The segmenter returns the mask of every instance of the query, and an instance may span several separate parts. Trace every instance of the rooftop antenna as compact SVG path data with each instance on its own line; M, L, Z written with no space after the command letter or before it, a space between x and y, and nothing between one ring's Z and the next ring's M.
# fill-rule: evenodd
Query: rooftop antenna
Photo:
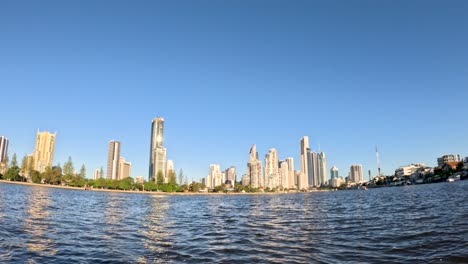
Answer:
M376 156L377 164L378 172L378 176L381 176L381 171L380 162L379 153L377 145L376 146Z

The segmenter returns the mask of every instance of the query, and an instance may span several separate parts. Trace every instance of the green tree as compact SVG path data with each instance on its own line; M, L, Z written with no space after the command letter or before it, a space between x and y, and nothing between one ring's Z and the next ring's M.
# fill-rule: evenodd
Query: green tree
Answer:
M133 178L129 177L127 177L119 181L119 186L118 184L119 189L124 190L130 190L132 188L133 184Z
M86 178L86 169L84 164L83 164L80 169L80 175L82 178Z
M171 185L175 186L177 185L176 181L176 177L175 172L171 170L170 172L169 170L168 177L168 183Z
M18 167L18 165L16 153L14 153L12 158L10 166L13 167Z
M157 174L157 184L158 186L163 184L164 182L164 178L163 173L160 169Z
M61 184L62 178L62 168L59 166L54 166L51 173L50 182L52 184L57 185Z
M53 171L51 167L49 166L48 165L45 169L45 171L41 173L41 177L43 182L47 184L50 184L53 176Z
M27 155L25 155L22 160L21 165L21 171L23 175L27 174L28 170L28 159Z
M41 179L42 180L40 172L35 170L32 170L30 173L30 177L32 182L35 183L41 183Z
M5 180L16 181L20 180L20 178L21 178L19 174L20 172L20 168L17 166L12 166L8 168L8 169L3 177Z
M106 185L106 179L105 179L101 177L102 178L100 178L95 181L95 185L94 186L98 188L104 188Z
M71 156L69 156L68 161L64 163L63 170L63 174L67 176L73 176L74 172L74 168Z

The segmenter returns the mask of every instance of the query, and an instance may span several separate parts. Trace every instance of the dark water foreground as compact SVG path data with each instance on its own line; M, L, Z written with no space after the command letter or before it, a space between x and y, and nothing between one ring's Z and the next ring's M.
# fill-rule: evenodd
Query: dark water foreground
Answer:
M468 263L468 180L460 182L377 189L302 194L274 195L180 196L157 196L138 194L81 191L0 183L0 263L165 263L169 262L208 263L400 263Z

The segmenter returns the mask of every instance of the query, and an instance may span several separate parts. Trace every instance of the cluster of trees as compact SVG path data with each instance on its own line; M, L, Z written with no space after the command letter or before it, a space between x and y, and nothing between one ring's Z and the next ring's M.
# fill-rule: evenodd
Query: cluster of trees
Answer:
M53 167L46 167L42 173L34 169L34 161L32 157L25 156L22 160L21 167L18 165L16 153L12 157L11 162L6 161L6 169L4 175L0 174L1 179L12 181L30 181L34 183L42 183L56 185L65 185L82 187L86 185L86 170L85 165L82 165L79 173L75 173L74 165L70 156L63 167L59 164Z

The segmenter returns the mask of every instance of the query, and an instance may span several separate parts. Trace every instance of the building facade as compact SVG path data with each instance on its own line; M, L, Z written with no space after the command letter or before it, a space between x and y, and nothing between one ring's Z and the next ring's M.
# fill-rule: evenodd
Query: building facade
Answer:
M94 174L94 175L93 179L96 180L102 177L100 171L100 169L95 169Z
M56 133L51 133L47 131L40 132L39 130L37 131L35 148L33 153L34 169L40 172L44 172L46 167L52 167L53 161L55 143L56 137Z
M285 159L288 164L289 174L288 184L287 188L290 189L295 189L297 185L296 178L295 179L294 164L294 159L291 157L289 157Z
M339 176L339 171L338 167L334 166L330 169L330 172L331 180L335 179L333 178L338 178Z
M169 176L170 172L173 172L175 176L175 174L174 161L172 160L167 160L166 163L165 181L167 184L169 181Z
M400 166L399 168L395 170L395 176L399 177L406 176L410 176L418 170L425 167L425 164L423 163L419 163L415 164L411 164L404 166Z
M275 148L271 148L267 154L265 156L265 167L264 171L265 183L265 187L272 189L278 187L280 183L279 180L279 171L278 154L276 149Z
M119 168L121 143L115 140L111 140L108 145L108 149L107 170L107 179L119 180Z
M442 168L446 163L453 162L461 162L461 159L459 154L446 154L448 155L443 155L443 156L437 159L438 167Z
M6 163L7 158L8 154L8 142L9 144L8 138L4 137L5 136L0 136L0 164L5 163Z
M131 162L130 162L124 159L126 158L120 157L119 162L119 179L123 179L131 176Z
M231 184L229 185L234 186L236 182L236 168L233 166L231 166L231 167L225 170L226 179L225 182L227 184Z
M350 166L350 171L349 178L350 182L359 183L359 182L363 182L363 170L362 165L358 164L356 164Z
M309 179L310 175L309 168L308 152L310 152L309 145L309 137L307 136L303 136L300 141L300 150L301 166L301 170L302 174L300 176L298 180L298 188L301 189L308 189L309 185Z
M256 150L256 146L255 144L251 146L249 154L249 160L247 164L247 174L249 178L249 183L252 187L256 188L263 187L264 185L263 172L262 163L258 158L258 153Z
M209 173L206 178L205 183L206 187L209 188L214 188L223 184L222 179L223 178L222 173L220 169L220 165L218 164L210 164L210 169Z
M279 187L286 189L287 188L289 189L290 184L289 183L289 173L290 175L289 165L287 161L285 160L279 162Z
M156 179L159 171L163 174L164 179L166 179L166 150L163 145L164 118L160 117L157 117L152 120L151 132L150 147L149 174L148 179L151 180L151 178Z

